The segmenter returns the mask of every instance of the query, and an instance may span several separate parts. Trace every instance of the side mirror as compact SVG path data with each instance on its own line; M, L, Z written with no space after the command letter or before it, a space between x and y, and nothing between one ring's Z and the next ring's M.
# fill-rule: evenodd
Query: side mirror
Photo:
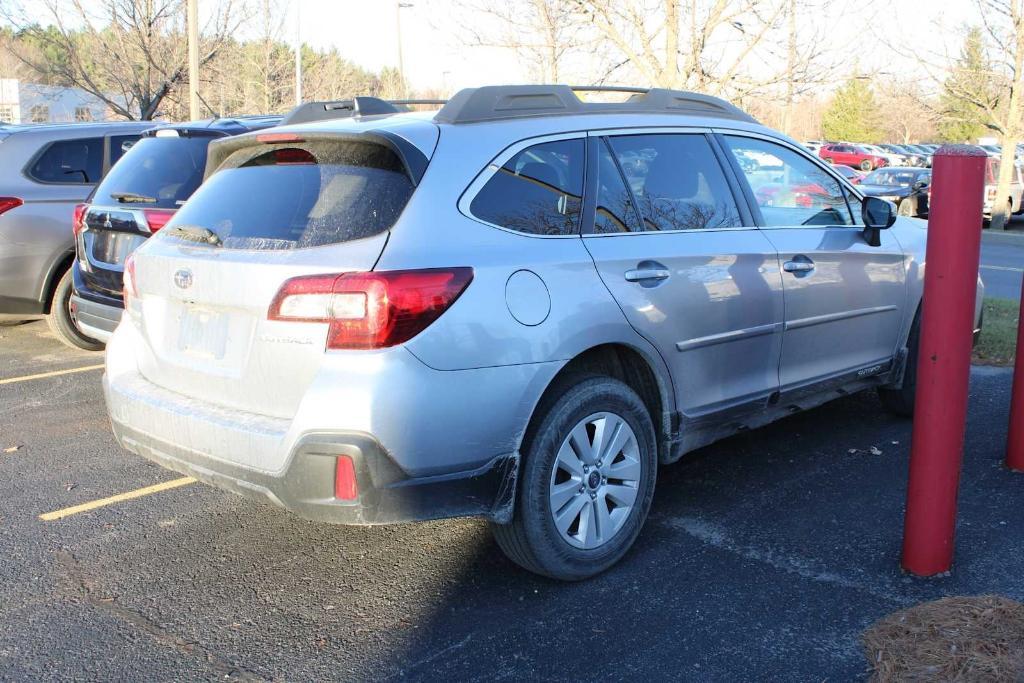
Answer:
M864 235L865 239L870 246L877 247L881 246L880 231L889 228L896 222L897 208L895 204L877 197L870 196L865 198L862 207L862 216L865 226Z

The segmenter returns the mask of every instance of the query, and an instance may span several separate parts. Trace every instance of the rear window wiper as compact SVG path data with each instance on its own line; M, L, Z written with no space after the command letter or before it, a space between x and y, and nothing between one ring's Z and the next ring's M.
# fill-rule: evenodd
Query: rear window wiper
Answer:
M212 231L204 227L191 225L177 225L163 231L186 240L191 241L209 244L215 246L222 246L223 243L220 237Z
M110 194L110 197L121 203L155 203L159 200L157 198L130 192L116 192Z

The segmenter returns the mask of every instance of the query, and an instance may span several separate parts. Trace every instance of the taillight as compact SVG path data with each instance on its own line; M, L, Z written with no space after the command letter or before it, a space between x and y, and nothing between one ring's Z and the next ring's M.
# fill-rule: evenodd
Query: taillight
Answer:
M175 210L163 209L144 209L143 214L149 227L150 232L154 233L163 228L175 214Z
M74 237L77 238L85 226L84 221L85 215L89 205L85 203L81 203L74 206L73 217L73 221L72 225Z
M256 136L257 142L265 144L288 143L299 143L304 142L304 138L292 133L263 133Z
M138 295L136 280L135 253L131 253L125 260L123 274L123 288L122 293L126 310L129 309L132 302Z
M0 197L0 215L16 207L23 205L24 201L20 198L14 197Z
M301 322L328 323L327 349L373 349L393 346L409 340L424 330L455 302L473 279L472 268L456 268L333 274L295 277L285 282L272 301L268 314L268 320Z
M355 470L354 461L348 456L342 455L337 458L335 484L335 498L341 500L356 500L358 497L358 485Z

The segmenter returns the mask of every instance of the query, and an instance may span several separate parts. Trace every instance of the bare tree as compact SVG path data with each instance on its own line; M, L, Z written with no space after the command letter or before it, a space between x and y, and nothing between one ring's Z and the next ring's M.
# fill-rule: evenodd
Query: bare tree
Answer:
M642 78L653 85L667 88L690 89L717 95L728 94L741 95L779 83L781 79L778 74L754 74L748 69L757 53L769 50L766 38L779 28L789 3L785 0L662 0L657 10L651 11L643 0L574 0L585 19L621 57L620 65L631 67Z
M510 0L500 3L489 0L458 0L459 15L466 17L461 28L465 43L472 47L493 47L511 50L527 65L533 79L541 82L560 83L566 76L565 64L570 55L580 49L582 31L574 0Z
M187 47L184 29L185 13L183 0L35 0L33 4L36 12L42 8L55 30L46 30L38 24L29 22L24 7L6 11L7 18L40 43L66 55L66 60L40 60L37 54L17 53L24 63L46 80L57 80L83 89L105 103L114 113L127 119L149 120L159 114L166 98L187 82ZM220 0L203 32L200 64L206 64L213 58L239 22L234 0Z

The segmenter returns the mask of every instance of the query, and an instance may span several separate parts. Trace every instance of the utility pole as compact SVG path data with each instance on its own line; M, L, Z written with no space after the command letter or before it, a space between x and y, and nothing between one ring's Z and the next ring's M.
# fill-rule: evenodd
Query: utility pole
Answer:
M796 0L789 0L788 7L788 44L786 90L786 100L783 115L783 132L788 135L793 136L795 99L795 84L797 64L797 38L796 15Z
M407 96L402 43L401 24L401 10L405 8L411 8L414 4L407 2L396 2L396 31L398 54L398 67L401 91L401 97L404 98Z
M301 13L301 0L296 0L295 55L295 102L296 106L302 105L302 63L301 50L302 46L301 37Z
M191 120L196 120L200 118L200 102L198 90L199 78L199 39L198 16L198 0L188 0L187 5L188 57L189 107Z

